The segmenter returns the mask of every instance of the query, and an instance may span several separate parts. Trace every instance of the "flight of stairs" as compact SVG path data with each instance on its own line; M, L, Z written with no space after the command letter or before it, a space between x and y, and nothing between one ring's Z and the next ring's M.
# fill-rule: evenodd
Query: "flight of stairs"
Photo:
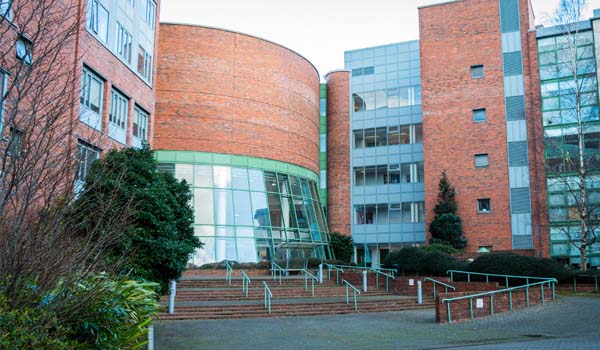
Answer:
M270 276L251 276L247 300L242 292L242 281L240 277L234 277L230 286L223 277L211 276L184 276L178 283L176 295L175 313L171 315L167 313L168 295L162 298L161 303L165 308L158 316L159 320L223 319L232 318L272 317L321 315L395 311L425 308L434 308L435 304L432 298L425 298L422 304L417 304L416 297L387 294L384 288L376 289L370 286L368 292L358 295L358 311L355 311L352 290L349 291L349 303L346 304L346 286L336 284L335 280L331 281L325 280L323 284L315 284L315 296L311 296L311 283L308 281L308 292L304 288L304 277L300 276L283 277L281 285ZM264 292L262 280L267 283L272 292L271 315L264 306Z

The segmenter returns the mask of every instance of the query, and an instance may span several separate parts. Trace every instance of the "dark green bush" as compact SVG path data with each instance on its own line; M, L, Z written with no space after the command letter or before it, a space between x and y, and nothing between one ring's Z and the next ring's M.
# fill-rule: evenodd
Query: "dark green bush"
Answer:
M447 270L454 269L464 269L465 265L453 257L446 253L437 251L427 252L421 248L413 247L408 247L394 252L390 253L384 262L384 266L391 268L397 268L398 272L413 273L418 273L436 275L445 275Z
M332 249L336 259L344 262L345 263L350 263L353 253L353 241L351 236L347 235L343 235L337 232L333 232L329 234L331 250Z
M384 266L391 268L397 268L399 272L421 272L420 262L422 258L425 254L425 252L419 248L415 247L407 247L397 251L391 252L384 261Z
M420 247L423 251L428 252L439 252L449 254L454 254L459 252L461 251L445 243L441 243L435 242L433 243L428 244L430 245L425 245ZM435 239L431 239L432 242Z
M565 269L562 265L553 260L520 255L512 253L488 253L480 256L469 265L468 270L474 272L525 276L538 277L550 277L560 279L568 278L571 274L569 270Z
M441 252L428 252L421 258L420 263L421 272L434 275L446 275L446 271L451 270L459 270L465 267L465 264L463 264L453 257L448 254Z

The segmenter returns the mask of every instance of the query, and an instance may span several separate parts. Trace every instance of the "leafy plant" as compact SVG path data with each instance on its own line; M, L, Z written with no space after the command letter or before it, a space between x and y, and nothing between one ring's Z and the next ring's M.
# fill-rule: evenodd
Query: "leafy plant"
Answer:
M146 145L140 149L112 150L104 157L94 163L86 180L86 185L76 204L76 211L93 212L97 211L108 212L117 209L96 207L96 203L102 203L106 197L112 197L118 204L115 208L129 207L132 224L114 245L108 256L108 264L120 266L121 275L127 275L159 283L163 292L167 290L169 281L180 277L185 268L191 254L203 245L193 233L193 212L190 206L191 195L189 185L184 181L178 181L170 174L159 172L151 150ZM88 215L83 227L113 227L111 219L99 221L92 215Z
M332 249L337 260L344 261L342 262L348 263L351 261L353 253L353 242L352 237L348 235L344 235L337 232L333 232L329 234L331 250Z

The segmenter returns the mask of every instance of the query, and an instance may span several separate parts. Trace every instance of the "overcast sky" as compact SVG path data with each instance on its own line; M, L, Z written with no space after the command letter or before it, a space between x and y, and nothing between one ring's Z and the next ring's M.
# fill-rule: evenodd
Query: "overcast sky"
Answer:
M268 39L298 52L312 62L317 68L322 77L329 71L343 68L343 51L403 41L418 39L418 19L417 6L443 2L448 0L258 0L162 0L160 17L161 21L204 25L238 31ZM532 0L537 24L546 23L560 0ZM600 8L600 0L587 0L590 4L588 9L590 17L593 8Z

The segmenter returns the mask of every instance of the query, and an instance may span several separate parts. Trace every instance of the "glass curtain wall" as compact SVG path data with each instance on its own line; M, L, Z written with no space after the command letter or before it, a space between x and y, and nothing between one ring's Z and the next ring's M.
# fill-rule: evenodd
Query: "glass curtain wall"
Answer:
M159 168L163 171L171 171L179 180L185 180L192 186L194 214L195 218L194 225L195 233L204 244L204 248L197 250L190 262L196 266L224 260L232 260L240 262L255 262L269 260L274 257L276 248L284 242L306 242L323 244L313 251L314 258L325 259L331 257L328 245L328 231L316 182L302 177L279 172L228 166L159 163Z

